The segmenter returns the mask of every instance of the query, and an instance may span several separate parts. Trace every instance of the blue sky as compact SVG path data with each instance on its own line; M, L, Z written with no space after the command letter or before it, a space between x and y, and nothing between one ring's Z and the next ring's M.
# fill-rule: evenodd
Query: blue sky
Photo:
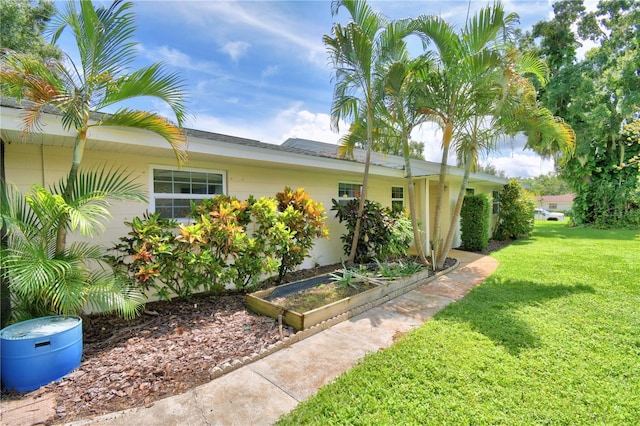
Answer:
M139 65L162 61L185 78L189 94L188 107L192 116L186 127L255 139L269 143L279 144L291 136L336 143L340 136L329 129L329 116L332 97L331 69L322 37L331 32L333 22L348 22L348 14L344 9L335 17L331 16L330 1L175 1L136 1L134 9L138 28L134 38L140 43ZM489 2L483 1L370 1L371 7L392 19L413 17L423 14L437 14L458 27L463 25L469 8L471 14ZM523 151L516 145L492 154L491 162L510 176L533 176L550 171L553 165ZM529 29L534 22L552 17L552 0L536 0L518 1L503 1L507 11L519 14L521 28ZM425 128L413 134L415 139L426 143L425 159L439 161L440 134L432 128ZM144 106L163 113L168 113L160 103Z

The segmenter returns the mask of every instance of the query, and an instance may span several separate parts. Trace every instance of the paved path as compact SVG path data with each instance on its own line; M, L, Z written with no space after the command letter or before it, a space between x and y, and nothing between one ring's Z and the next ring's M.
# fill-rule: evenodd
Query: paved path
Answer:
M389 346L403 334L419 326L448 304L461 298L494 271L498 264L495 259L466 252L456 251L450 255L459 260L460 266L455 270L394 299L351 318L257 361L242 367L185 393L158 401L150 408L137 408L72 423L68 425L242 425L271 425L283 414L289 412L300 402L313 395L318 389L352 367L367 354Z

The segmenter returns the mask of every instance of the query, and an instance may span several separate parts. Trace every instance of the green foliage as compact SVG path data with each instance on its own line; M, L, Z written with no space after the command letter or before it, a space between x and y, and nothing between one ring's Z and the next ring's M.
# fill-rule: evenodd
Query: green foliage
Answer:
M461 212L461 232L462 248L466 250L475 251L480 251L484 250L488 247L489 233L490 204L488 198L484 193L477 195L467 195L464 199Z
M265 197L256 200L252 197L244 201L225 195L220 195L192 206L191 215L193 223L183 224L160 218L159 214L153 214L125 223L133 229L117 246L117 254L112 260L121 272L145 291L154 290L156 296L162 299L169 299L175 296L186 298L199 291L221 291L233 284L237 290L246 291L254 289L263 275L272 273L280 269L280 261L285 260L289 269L299 266L309 254L315 238L326 235L322 205L314 202L301 188L295 192L288 189L279 194L280 201ZM311 221L307 223L301 223L308 217Z
M535 203L531 195L525 191L517 180L511 179L500 194L500 209L496 226L493 237L498 240L515 239L530 235L533 229L534 223L534 217Z
M56 314L66 315L79 314L86 307L101 311L115 311L125 317L134 317L144 301L142 294L126 282L119 280L108 266L106 251L101 247L84 242L75 242L67 246L60 252L56 250L57 231L60 226L78 231L85 237L95 236L103 229L106 221L110 218L109 209L111 200L143 199L140 188L131 182L128 175L120 170L102 169L79 173L74 186L76 190L67 202L60 192L67 185L64 181L50 190L34 184L27 194L22 194L14 187L3 182L1 188L0 211L8 233L7 243L0 254L3 279L9 280L9 289L13 297L13 319L17 321L37 317Z
M336 273L329 274L335 283L338 288L344 288L348 287L357 288L356 284L364 281L364 277L360 275L363 272L356 268L357 269L345 267L344 264L342 269Z
M534 36L539 37L541 50L551 69L552 79L540 98L554 114L561 116L571 124L577 135L576 155L562 166L561 176L570 184L577 196L574 202L575 224L603 227L638 226L637 197L639 188L637 168L625 168L638 153L637 146L629 146L621 128L637 119L640 108L640 80L637 73L640 68L640 30L637 24L640 20L640 2L634 0L600 1L596 10L587 13L581 1L563 0L554 4L555 16L550 20L538 23L534 28ZM580 39L593 41L597 45L587 53L584 59L576 61L575 53Z
M525 183L530 185L530 189L532 193L539 196L552 195L561 195L571 193L572 190L568 183L560 176L557 173L551 172L545 175L540 175L535 177L520 179L520 183Z
M294 191L290 187L285 187L284 191L276 194L276 198L278 202L279 220L289 231L292 237L287 240L281 239L284 243L276 247L276 252L279 257L280 263L278 278L278 282L281 282L285 274L301 264L311 251L315 239L328 237L328 230L325 225L326 217L324 208L321 203L314 202L302 187Z
M396 261L392 262L386 262L382 263L376 259L377 269L377 274L382 277L387 278L394 278L399 276L403 276L412 275L418 272L424 268L422 264L415 262L406 262L400 259Z
M365 200L361 226L360 238L358 240L355 259L356 263L366 263L375 259L384 260L395 257L401 257L406 256L413 237L411 221L402 213L386 207L375 201ZM347 233L341 236L345 253L349 255L357 218L359 199L352 199L342 205L334 199L332 209L341 223L346 223Z
M46 42L42 34L55 11L55 4L51 1L40 0L36 2L27 0L3 0L0 4L0 47L24 53L33 55L40 60L45 60L52 57L57 59L61 57L60 49Z

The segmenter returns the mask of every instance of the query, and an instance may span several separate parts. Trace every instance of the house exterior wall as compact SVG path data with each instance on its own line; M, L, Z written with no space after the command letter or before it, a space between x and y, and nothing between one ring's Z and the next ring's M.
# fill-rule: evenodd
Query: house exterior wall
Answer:
M315 201L322 203L326 211L329 240L317 240L312 253L302 266L309 267L316 263L323 264L337 263L345 259L340 238L345 231L344 225L340 224L331 210L331 198L338 198L338 182L361 183L363 175L338 171L311 169L307 170L266 167L262 168L229 162L222 158L211 157L208 161L200 159L190 160L184 170L194 169L225 172L227 194L245 200L250 194L257 198L263 196L273 197L287 185L295 189L303 187ZM72 151L67 148L17 143L6 144L5 159L7 181L14 183L25 193L35 183L47 187L57 182L67 173L70 166ZM83 169L103 165L126 168L133 176L149 195L153 166L176 166L175 160L167 157L148 155L124 155L115 152L87 150L83 160ZM114 202L112 210L113 217L106 226L105 232L90 241L110 247L130 230L123 223L150 210L150 203L128 202ZM400 186L404 188L404 202L408 209L408 197L404 179L376 176L370 176L368 198L387 206L391 206L391 186ZM82 240L81 235L69 235L69 240Z

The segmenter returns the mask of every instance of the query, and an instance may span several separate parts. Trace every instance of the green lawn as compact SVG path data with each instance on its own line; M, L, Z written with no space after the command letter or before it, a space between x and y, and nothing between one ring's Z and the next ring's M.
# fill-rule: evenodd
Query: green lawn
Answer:
M518 241L492 255L501 262L496 272L461 301L450 305L420 328L410 333L390 348L371 355L281 420L280 424L363 424L501 424L640 425L640 235L640 231L610 231L568 228L562 223L537 222L534 234L530 239Z

